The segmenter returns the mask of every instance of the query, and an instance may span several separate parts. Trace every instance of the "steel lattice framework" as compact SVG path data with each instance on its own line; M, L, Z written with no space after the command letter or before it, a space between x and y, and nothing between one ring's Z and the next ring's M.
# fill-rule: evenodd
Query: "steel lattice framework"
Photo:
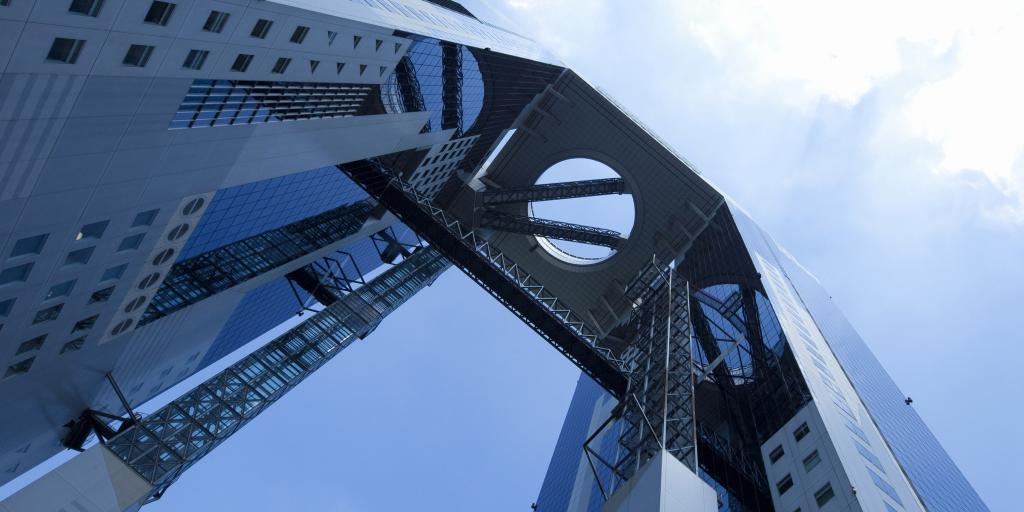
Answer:
M360 288L346 295L313 316L147 417L133 421L131 426L106 443L108 448L154 486L151 498L156 499L187 469L347 346L371 332L383 318L428 284L451 265L433 248L421 248L399 264L389 269Z
M625 240L620 233L613 230L551 220L511 214L492 210L485 210L481 215L481 226L495 230L530 235L608 247L614 249L618 248Z
M306 219L252 236L176 263L159 289L139 323L144 325L301 257L337 242L358 232L369 217L373 206L372 201L364 200L333 209Z
M586 180L545 184L538 184L528 187L501 189L489 189L482 193L482 203L486 206L504 204L567 199L626 193L625 181L621 178Z

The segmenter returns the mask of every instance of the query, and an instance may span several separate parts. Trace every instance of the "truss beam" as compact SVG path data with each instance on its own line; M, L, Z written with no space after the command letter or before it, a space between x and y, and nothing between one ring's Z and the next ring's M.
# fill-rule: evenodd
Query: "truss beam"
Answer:
M611 178L535 185L529 187L486 190L482 195L482 201L485 206L514 203L534 202L617 194L625 193L625 181L621 178Z
M500 231L531 235L601 246L617 249L625 240L617 231L563 222L505 213L492 210L485 210L482 215L480 226Z

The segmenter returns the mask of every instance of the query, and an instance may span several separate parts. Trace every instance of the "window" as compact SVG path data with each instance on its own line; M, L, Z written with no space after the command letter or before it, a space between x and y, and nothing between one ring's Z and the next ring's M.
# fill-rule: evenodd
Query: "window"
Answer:
M337 34L337 32L333 31L327 31L328 38L328 42L329 46L333 45L334 40L335 41Z
M395 43L394 46L394 53L397 54L398 54L401 48L401 43Z
M282 58L278 58L271 72L277 74L283 74L287 69L292 59L284 57L280 57Z
M311 73L315 73L317 68L320 64L320 60L314 60L310 59L310 65Z
M261 39L265 39L268 34L273 23L271 20L259 19L254 26L251 32L251 36L257 38Z
M10 0L0 0L0 6L9 6L10 2Z
M141 244L146 234L142 233L124 238L119 245L117 250L118 252L122 251L133 250L137 249Z
M805 471L809 472L820 463L821 459L817 449L809 455L803 459L803 464L805 468Z
M0 285L3 285L18 282L25 282L29 275L34 264L31 263L30 263L8 268L0 272Z
M770 452L769 457L772 464L776 463L785 453L782 445L779 445Z
M138 289L141 290L148 288L153 285L158 281L160 277L160 273L152 273L141 280L138 286Z
M17 257L25 255L36 255L41 253L47 239L49 235L43 234L30 237L23 238L15 242L10 254L10 257Z
M20 374L28 372L31 367L33 363L35 358L33 357L16 363L9 366L4 376L5 378Z
M161 1L153 1L143 20L146 23L154 24L164 26L168 23L176 5L173 3Z
M189 51L183 64L183 68L197 70L201 70L209 54L210 51L193 49Z
M98 314L79 321L74 325L72 329L72 333L87 331L93 328L98 318Z
M79 337L65 343L60 349L59 354L63 354L69 352L80 350L84 345L85 341L85 337Z
M43 335L34 338L30 340L23 342L18 348L15 355L19 355L31 352L38 351L42 346L47 336Z
M87 248L81 249L69 252L65 260L64 265L84 265L88 262L96 247L89 247Z
M110 221L102 221L85 225L80 230L75 239L77 241L85 239L97 239L101 238Z
M36 311L36 316L32 320L32 325L41 324L45 322L55 321L60 314L60 310L63 309L63 304L56 304L58 305L47 307L48 308Z
M383 43L383 41L379 39L375 40L375 50L378 51L379 51Z
M353 36L353 49L357 48L363 37L359 36Z
M77 280L71 280L56 285L50 288L43 300L50 300L59 297L63 297L69 295L73 288Z
M191 215L199 211L205 204L205 200L202 197L191 200L182 210L183 215Z
M46 58L49 61L71 64L75 63L86 41L66 38L55 38L53 42Z
M858 426L853 423L847 419L845 423L846 428L867 444L870 446L871 444L868 440L865 432Z
M796 441L798 442L806 436L811 431L806 423L802 423L798 428L794 430L793 435Z
M185 234L186 234L189 228L189 224L180 224L171 230L167 237L168 241L174 241L180 238Z
M299 25L301 26L297 26L290 39L290 42L298 44L302 43L306 37L309 31L309 27L303 26Z
M884 469L882 467L881 462L876 455L867 448L862 445L858 442L854 441L857 449L860 454L873 465L882 472L885 473Z
M115 289L116 288L112 286L99 290L92 293L89 299L88 304L96 303L105 302L110 299Z
M133 319L126 319L119 323L112 329L111 334L116 336L125 332L131 327L133 323Z
M793 481L790 474L788 474L780 480L776 485L779 495L781 496L793 486Z
M133 312L146 303L148 297L144 296L138 296L126 305L124 309L124 313L129 313Z
M819 508L823 506L831 500L834 496L834 492L830 484L831 483L827 483L815 492L814 495L816 502Z
M97 17L103 5L103 0L72 0L71 4L68 10L73 13L94 17Z
M106 281L117 279L122 277L128 265L126 264L122 264L108 269L103 273L100 279L101 282Z
M212 10L203 26L204 31L215 33L221 33L229 17L228 13Z
M123 60L123 64L127 66L140 67L145 67L152 54L154 47L147 45L142 45L133 44L129 48Z
M253 59L253 55L249 54L239 54L232 65L231 70L238 72L245 72L248 68L250 64Z
M337 62L336 65L337 74L340 74L343 70L345 66L345 63L339 62Z
M146 226L150 226L154 221L159 210L154 209L137 214L131 225L132 228Z
M359 73L361 77L365 72L368 66L366 65L361 64L360 66L359 64Z
M162 265L168 261L174 256L175 252L173 248L167 248L162 251L153 259L152 264L156 266Z
M14 303L15 303L16 299L7 299L9 300L0 301L0 317L4 317L8 316L13 307Z

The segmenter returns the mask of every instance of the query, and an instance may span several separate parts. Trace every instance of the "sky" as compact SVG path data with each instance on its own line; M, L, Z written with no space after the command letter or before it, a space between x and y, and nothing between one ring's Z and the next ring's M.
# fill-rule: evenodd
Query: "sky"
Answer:
M1024 77L1019 52L1024 46L1024 2L874 1L474 0L463 3L481 16L539 41L583 77L612 95L734 199L822 282L993 511L1019 509L1019 460L1023 459L1024 388L1014 370L1024 354L1020 331L1024 209ZM491 510L526 511L536 497L579 373L571 364L457 270L451 270L393 315L367 339L356 343L185 474L149 512L190 510L303 511Z

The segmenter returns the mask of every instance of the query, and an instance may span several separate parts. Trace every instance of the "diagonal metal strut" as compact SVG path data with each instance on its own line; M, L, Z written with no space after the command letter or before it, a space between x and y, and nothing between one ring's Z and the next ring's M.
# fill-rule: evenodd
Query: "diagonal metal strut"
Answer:
M625 181L621 178L586 180L545 184L538 184L528 187L486 190L482 195L483 205L492 205L540 201L545 201L626 193Z
M480 226L500 231L539 236L606 247L617 249L625 239L616 231L588 226L532 217L510 214L486 209L482 214Z

